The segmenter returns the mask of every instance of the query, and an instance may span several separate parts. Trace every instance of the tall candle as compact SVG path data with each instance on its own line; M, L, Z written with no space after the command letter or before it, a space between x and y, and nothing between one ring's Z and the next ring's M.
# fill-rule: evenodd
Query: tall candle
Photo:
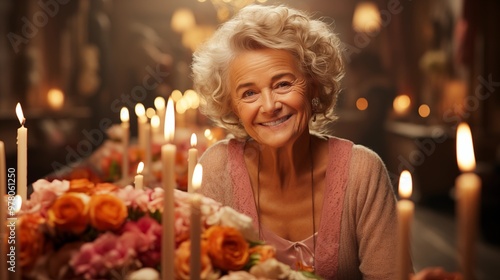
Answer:
M188 151L188 192L193 192L192 182L194 169L197 163L198 151L196 148L197 142L197 138L195 133L192 133L190 141L191 147Z
M165 112L165 100L163 97L159 96L157 97L156 97L154 101L154 105L156 109L157 114L159 117L159 131L160 135L163 135L164 134Z
M455 185L456 189L457 203L458 235L459 264L465 280L470 280L475 279L474 274L474 270L476 258L475 243L476 235L477 231L478 207L480 197L481 185L481 179L474 172L476 165L472 137L470 127L465 123L460 123L457 129L457 137L456 149L458 166L462 173L457 177Z
M150 180L152 162L151 139L152 139L151 130L151 126L149 122L144 123L144 142L145 140L144 148L144 152L145 156L144 158L145 162L144 171L146 180Z
M398 257L397 259L399 263L398 267L399 279L404 280L408 280L409 276L412 271L411 266L411 226L414 214L414 206L413 202L409 200L412 192L412 180L410 172L406 170L401 172L399 183L399 193L400 199L397 203L398 223Z
M120 113L120 115L122 132L122 178L127 178L128 174L129 166L128 152L130 128L129 119L129 112L127 108L126 107L122 107Z
M172 143L174 138L175 126L175 114L173 106L173 101L169 98L167 105L165 120L165 126L164 133L167 144L163 145L161 150L162 164L162 183L164 191L164 201L162 219L162 228L163 232L162 237L161 265L162 273L162 279L174 279L174 266L175 248L174 225L174 201L175 175L174 171L175 167L175 162L176 146Z
M141 160L141 162L139 162L137 169L137 173L134 179L134 183L135 189L143 189L144 176L142 174L144 168L144 164Z
M202 177L202 172L203 172L201 164L196 164L196 166L194 169L192 181L192 186L193 192L191 202L191 209L190 232L191 247L190 260L190 280L197 280L201 279L201 234L202 230L201 211L201 195L196 192L201 187Z
M147 118L145 112L145 108L143 104L139 103L137 103L135 107L135 112L137 117L138 129L138 146L142 153L146 152L145 151L145 133L144 128L147 121Z
M16 113L20 123L21 127L17 131L17 192L20 196L24 203L27 198L27 128L24 127L25 120L23 113L20 103L17 103L16 109Z
M7 249L5 245L7 240L4 240L6 228L6 224L5 226L7 215L6 217L7 205L5 200L6 190L6 170L5 151L4 144L1 140L0 143L0 196L0 243L0 279L7 279L7 266L6 268L7 261L6 259Z
M158 138L163 138L163 134L160 129L160 118L158 115L154 115L151 119L151 126L152 142L155 143L159 143L162 141Z

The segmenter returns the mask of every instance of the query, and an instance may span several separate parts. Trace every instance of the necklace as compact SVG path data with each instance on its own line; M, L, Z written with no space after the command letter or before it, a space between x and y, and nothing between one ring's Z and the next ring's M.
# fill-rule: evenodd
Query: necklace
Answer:
M312 273L315 269L315 264L316 242L316 235L315 212L314 188L314 177L313 172L314 170L312 148L309 142L310 166L311 190L311 195L312 217L313 241L313 252ZM263 241L262 235L262 231L260 207L260 176L261 158L260 151L259 151L257 171L257 200L256 204L257 208L258 228L259 239ZM302 267L303 269L307 269L307 267Z

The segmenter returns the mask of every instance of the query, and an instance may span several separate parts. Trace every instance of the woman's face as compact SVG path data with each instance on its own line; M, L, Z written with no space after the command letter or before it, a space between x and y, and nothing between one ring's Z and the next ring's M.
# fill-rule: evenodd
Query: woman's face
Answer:
M308 124L311 113L310 99L307 93L307 85L305 76L301 72L293 55L283 50L262 49L260 50L244 51L238 54L231 64L229 78L232 102L234 110L249 136L260 143L277 148L293 142L303 133L308 131Z

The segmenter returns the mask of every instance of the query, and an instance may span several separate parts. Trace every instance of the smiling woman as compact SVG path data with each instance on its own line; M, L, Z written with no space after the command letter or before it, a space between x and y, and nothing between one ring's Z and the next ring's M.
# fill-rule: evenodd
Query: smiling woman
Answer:
M326 133L326 127L335 119L334 108L339 90L339 84L344 72L339 40L327 24L311 18L304 13L284 6L267 7L254 5L244 8L231 20L221 26L211 39L194 53L193 72L195 86L203 101L202 112L235 135L235 139L222 141L206 151L200 160L204 167L203 193L252 217L262 239L276 246L279 259L297 269L310 270L327 279L394 278L395 218L395 198L385 169L379 157L370 150Z
M326 279L396 279L396 223L395 198L385 166L376 153L364 147L328 134L326 129L335 118L334 109L339 91L339 83L344 73L339 39L326 23L312 18L300 11L283 6L266 6L252 5L246 7L219 28L211 38L195 52L192 68L195 87L201 98L201 110L217 124L233 134L234 138L216 143L202 155L200 162L204 167L202 193L251 217L261 239L276 247L277 259L296 269L311 271Z

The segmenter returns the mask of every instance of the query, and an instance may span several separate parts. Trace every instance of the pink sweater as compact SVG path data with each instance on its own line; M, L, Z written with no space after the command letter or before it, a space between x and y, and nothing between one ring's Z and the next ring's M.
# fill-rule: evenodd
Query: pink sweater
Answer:
M396 279L395 263L396 249L396 225L395 196L385 166L377 155L369 149L338 138L330 138L329 143L329 161L326 174L326 185L320 223L318 231L315 265L316 273L326 279ZM204 194L251 217L257 228L258 219L251 186L243 155L245 143L233 139L221 141L207 150L200 159L203 169L203 185L202 189Z

